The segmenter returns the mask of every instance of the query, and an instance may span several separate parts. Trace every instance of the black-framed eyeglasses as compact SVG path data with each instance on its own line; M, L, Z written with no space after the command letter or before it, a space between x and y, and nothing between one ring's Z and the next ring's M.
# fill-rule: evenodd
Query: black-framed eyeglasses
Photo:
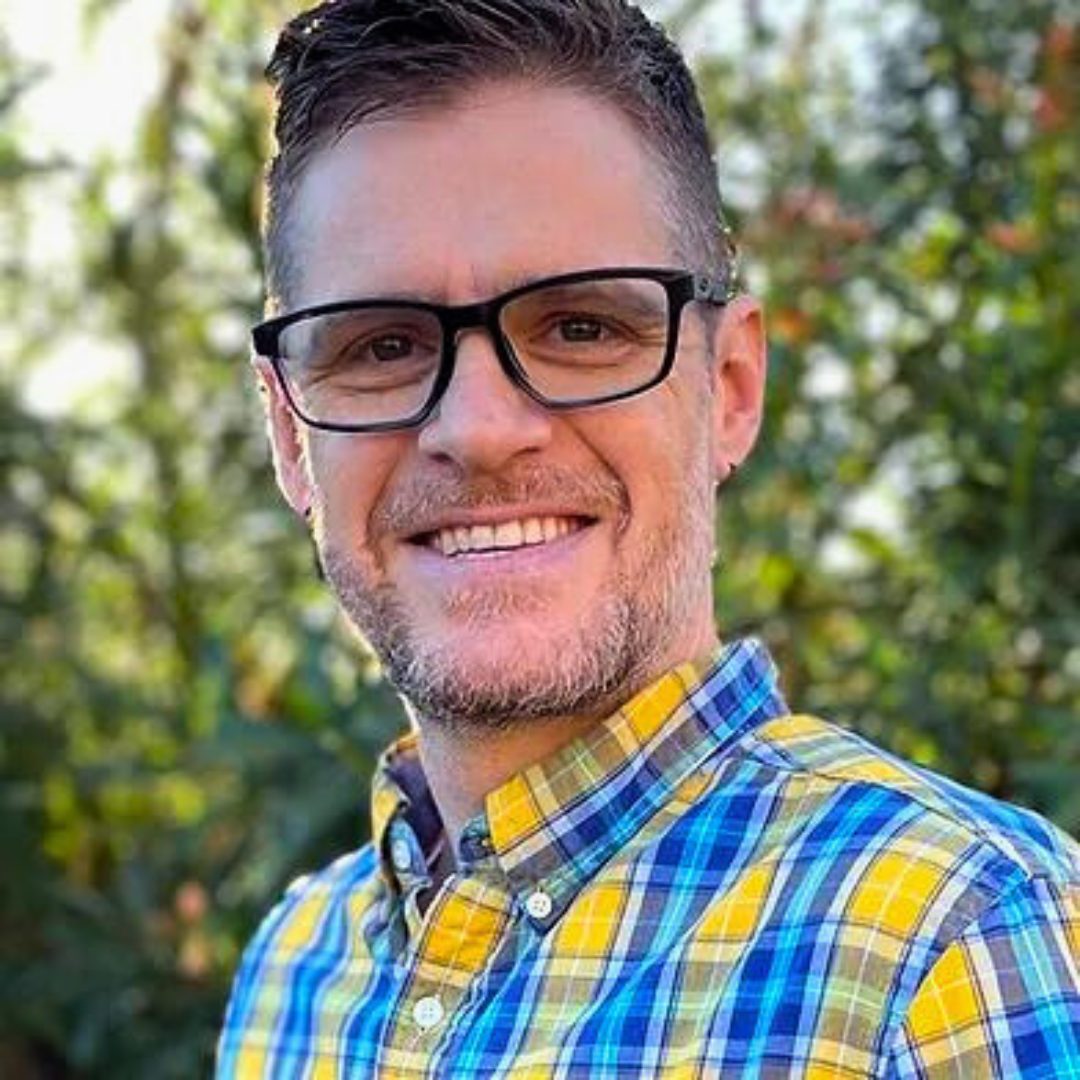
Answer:
M253 329L254 352L270 361L290 406L305 424L325 430L354 433L398 430L420 425L430 417L452 380L460 331L477 327L488 330L502 369L510 381L538 403L555 410L589 407L634 397L661 383L673 369L683 308L695 301L723 307L733 297L731 273L710 276L677 269L630 267L585 270L537 280L479 303L455 306L389 298L341 301L298 310L264 322Z

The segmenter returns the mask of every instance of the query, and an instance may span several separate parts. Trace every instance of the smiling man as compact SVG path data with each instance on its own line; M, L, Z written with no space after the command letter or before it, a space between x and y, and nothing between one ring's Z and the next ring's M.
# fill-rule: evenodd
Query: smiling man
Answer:
M704 119L686 66L661 30L620 0L337 0L298 17L283 33L269 71L278 88L278 153L270 172L267 247L271 317L253 334L280 486L291 506L310 523L330 585L408 705L414 731L385 752L373 789L373 844L292 887L246 951L218 1050L221 1077L1080 1076L1080 853L1048 823L916 769L819 720L789 715L762 645L718 639L712 603L715 492L752 449L761 417L766 354L759 305L735 289Z

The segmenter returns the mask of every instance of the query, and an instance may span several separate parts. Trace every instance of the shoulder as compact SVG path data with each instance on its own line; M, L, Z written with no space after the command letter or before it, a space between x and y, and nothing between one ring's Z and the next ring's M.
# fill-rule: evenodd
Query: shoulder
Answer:
M357 890L373 882L378 868L378 862L373 846L369 843L356 850L341 856L320 870L297 877L285 889L281 905L301 906L312 901L328 902L347 899Z
M855 813L860 804L883 804L893 811L898 828L895 837L938 847L942 856L952 851L957 859L977 853L996 871L998 891L1011 891L1019 882L1038 877L1071 889L1080 888L1080 844L1034 811L1008 804L890 754L855 733L814 717L794 714L775 719L757 730L743 749L751 757L833 797L844 797Z
M767 723L743 740L734 769L775 803L767 818L774 842L765 859L786 871L785 885L793 896L812 878L811 899L802 906L830 928L834 971L861 987L855 999L882 1002L880 1014L868 1019L872 1051L890 1079L935 1076L1072 1076L1080 1057L1080 845L1038 814L999 801L891 755L856 734L809 716L784 716ZM829 1007L849 1020L853 1006L832 1000Z
M343 856L319 871L301 876L289 884L279 902L263 920L245 952L245 966L269 948L287 944L291 953L314 943L320 923L375 884L377 860L370 844L358 850Z
M263 920L246 947L234 981L219 1044L219 1075L230 1074L222 1066L243 1052L257 1034L273 1029L281 1002L281 991L290 981L327 963L340 954L357 921L363 922L376 909L379 892L378 862L371 844L340 858L318 872L298 878L288 886L278 903Z

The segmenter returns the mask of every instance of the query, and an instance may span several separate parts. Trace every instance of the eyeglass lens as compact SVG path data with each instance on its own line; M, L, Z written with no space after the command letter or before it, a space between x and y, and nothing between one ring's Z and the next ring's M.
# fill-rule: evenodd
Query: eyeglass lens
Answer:
M524 292L501 307L498 331L532 390L552 405L619 397L651 382L659 372L666 356L668 331L668 300L665 286L651 279L627 278L556 284ZM312 420L337 424L370 424L400 421L417 414L430 399L443 355L443 328L435 313L403 303L389 305L308 317L286 328L280 340L280 367L300 410Z

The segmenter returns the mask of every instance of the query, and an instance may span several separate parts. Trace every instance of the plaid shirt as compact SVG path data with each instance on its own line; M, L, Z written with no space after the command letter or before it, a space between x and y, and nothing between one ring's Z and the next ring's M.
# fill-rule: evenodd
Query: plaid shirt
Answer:
M1080 1078L1080 848L1043 820L895 759L855 736L811 717L787 715L765 650L745 641L731 645L709 664L682 666L660 679L586 736L495 790L462 837L457 868L432 897L429 887L442 831L409 737L387 752L374 788L374 844L295 884L254 937L239 971L219 1047L219 1078L550 1077Z

